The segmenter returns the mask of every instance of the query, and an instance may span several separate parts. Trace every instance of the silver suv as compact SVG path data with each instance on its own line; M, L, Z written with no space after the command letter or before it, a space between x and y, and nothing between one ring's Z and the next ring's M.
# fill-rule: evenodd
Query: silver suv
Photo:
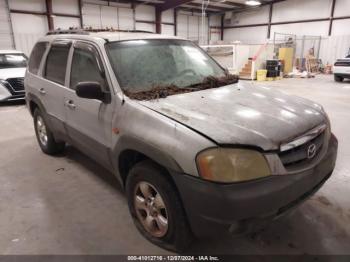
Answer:
M52 33L40 39L32 51L25 79L26 98L28 107L33 117L37 139L42 151L48 154L55 154L64 150L66 142L73 145L114 173L125 190L131 215L139 231L150 241L167 249L180 251L187 247L193 238L225 232L239 234L256 230L291 210L317 191L330 176L335 166L337 151L337 139L332 134L328 117L321 106L310 101L253 85L247 82L239 82L235 76L230 75L208 55L192 42L179 38L140 32L104 32L94 33L78 32Z

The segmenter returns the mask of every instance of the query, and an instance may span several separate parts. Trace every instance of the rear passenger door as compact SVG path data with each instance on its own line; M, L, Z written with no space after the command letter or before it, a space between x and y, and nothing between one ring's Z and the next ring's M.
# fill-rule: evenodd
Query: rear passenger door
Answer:
M54 131L56 136L64 138L66 134L64 124L65 120L64 99L67 62L71 45L71 41L65 41L61 40L52 43L49 51L46 57L46 61L44 65L42 75L44 79L42 83L38 84L37 89L40 100L43 104L50 122L50 126Z
M66 122L68 134L73 144L81 150L91 156L106 167L111 168L109 153L111 143L112 129L112 119L114 108L113 101L103 102L99 100L82 98L77 96L75 90L76 85L81 82L99 82L105 92L110 92L108 82L105 76L103 63L97 48L90 43L78 41L74 43L73 53L71 58L70 69L69 88L66 93L64 98L66 114Z

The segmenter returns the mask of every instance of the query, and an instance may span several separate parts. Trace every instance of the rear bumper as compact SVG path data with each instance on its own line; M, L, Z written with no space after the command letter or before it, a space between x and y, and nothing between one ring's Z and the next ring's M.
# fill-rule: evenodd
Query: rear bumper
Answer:
M220 184L208 182L191 176L179 174L173 174L173 177L181 196L188 219L193 232L197 236L211 235L225 232L238 233L243 233L253 230L271 220L284 214L301 203L317 191L325 182L330 176L334 169L337 153L338 142L336 138L332 135L327 153L317 166L307 171L292 175L272 176L266 178L253 181L231 184Z

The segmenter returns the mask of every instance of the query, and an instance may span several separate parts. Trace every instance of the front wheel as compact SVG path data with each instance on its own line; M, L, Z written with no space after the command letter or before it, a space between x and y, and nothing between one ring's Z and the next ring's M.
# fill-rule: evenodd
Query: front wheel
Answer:
M64 150L65 146L65 142L56 142L52 133L47 124L47 122L43 113L38 109L36 109L34 113L34 126L37 139L37 140L42 151L47 154L52 155L59 153L60 153Z
M127 198L130 212L137 228L143 236L153 243L159 246L172 251L182 252L189 246L192 241L192 236L185 214L183 207L175 187L168 178L162 168L150 161L144 161L135 165L130 171L127 178L126 187Z

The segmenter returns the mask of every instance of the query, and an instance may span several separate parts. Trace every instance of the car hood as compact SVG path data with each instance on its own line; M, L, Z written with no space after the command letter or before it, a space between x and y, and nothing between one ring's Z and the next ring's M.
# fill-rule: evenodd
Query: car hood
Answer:
M162 99L139 102L144 106L177 121L209 138L219 144L225 144L246 145L259 147L265 150L274 150L278 149L281 143L286 142L304 133L326 121L326 117L323 112L322 107L317 104L305 99L285 94L281 92L272 90L266 87L258 87L253 84L240 82L240 83L218 88L170 96Z
M0 69L0 79L6 79L11 78L24 77L26 68L25 67L21 68L23 67L19 68L14 68Z

